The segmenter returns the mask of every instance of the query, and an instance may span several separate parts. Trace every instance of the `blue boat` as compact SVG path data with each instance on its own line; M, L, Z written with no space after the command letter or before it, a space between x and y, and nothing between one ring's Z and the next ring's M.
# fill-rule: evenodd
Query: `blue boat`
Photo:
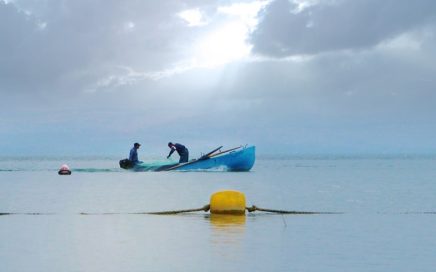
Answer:
M198 170L204 170L213 169L229 171L249 171L253 167L255 160L255 146L244 148L239 149L241 150L234 150L224 154L218 153L215 156L213 155L206 159L201 160L201 159L183 164L176 165L174 169L169 170L179 170L183 171Z
M201 171L205 170L230 171L248 171L253 167L255 160L255 146L251 146L247 147L238 147L223 151L214 150L218 152L211 152L197 159L195 159L185 163L169 164L147 164L146 163L134 165L132 169L135 171Z

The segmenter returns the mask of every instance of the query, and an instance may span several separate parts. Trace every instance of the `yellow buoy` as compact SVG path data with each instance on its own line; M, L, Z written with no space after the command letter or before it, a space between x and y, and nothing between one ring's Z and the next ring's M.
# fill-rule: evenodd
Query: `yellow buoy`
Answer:
M245 215L245 210L246 204L245 195L238 191L228 190L226 191L222 191L212 194L210 201L210 212L213 214L220 214L241 215Z

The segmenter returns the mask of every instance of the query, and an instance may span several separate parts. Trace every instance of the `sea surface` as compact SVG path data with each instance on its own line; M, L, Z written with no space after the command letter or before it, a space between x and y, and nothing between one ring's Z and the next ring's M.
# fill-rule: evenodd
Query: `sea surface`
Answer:
M135 172L119 169L117 158L0 158L0 213L10 213L0 216L0 271L10 272L109 271L305 271L381 271L407 271L434 272L436 267L436 157L429 156L351 157L289 157L259 156L251 172ZM342 212L338 214L285 215L257 212L240 217L217 217L205 212L174 215L160 215L140 214L147 212L200 208L209 203L211 193L227 189L238 190L245 194L248 206L254 205L269 209L324 212ZM64 162L73 170L72 176L58 176L57 171Z

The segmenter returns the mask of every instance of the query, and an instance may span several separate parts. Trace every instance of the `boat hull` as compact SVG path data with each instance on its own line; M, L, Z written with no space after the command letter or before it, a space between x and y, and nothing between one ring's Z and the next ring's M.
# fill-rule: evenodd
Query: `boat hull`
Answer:
M191 163L187 163L178 167L173 170L189 171L194 170L204 170L215 169L229 171L249 171L253 166L255 162L255 145L250 147L244 148L241 150L233 151L229 153L217 156L204 160L199 160Z

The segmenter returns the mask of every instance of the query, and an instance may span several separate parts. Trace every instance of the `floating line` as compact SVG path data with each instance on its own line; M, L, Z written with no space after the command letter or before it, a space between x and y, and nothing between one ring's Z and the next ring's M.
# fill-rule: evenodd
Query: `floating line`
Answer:
M173 215L182 213L197 212L203 211L207 213L210 209L210 205L208 204L200 208L189 209L177 210L161 211L155 212L127 212L121 213L117 212L97 213L81 212L77 215L84 215L88 216L97 215L154 215ZM267 209L258 207L254 205L250 207L246 207L246 209L250 214L256 211L272 213L283 214L305 215L328 214L343 214L343 212L328 212L306 211L291 211L283 210ZM0 216L11 215L54 215L57 213L49 213L31 212L27 213L13 212L4 212L0 214Z

